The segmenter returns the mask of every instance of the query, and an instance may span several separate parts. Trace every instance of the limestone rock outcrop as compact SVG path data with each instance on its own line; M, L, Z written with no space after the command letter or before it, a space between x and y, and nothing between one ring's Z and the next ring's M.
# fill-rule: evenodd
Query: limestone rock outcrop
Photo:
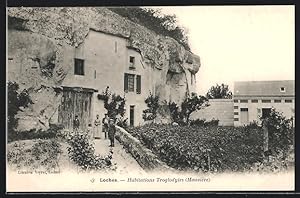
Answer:
M70 59L73 59L74 49L82 43L90 30L91 29L101 32L127 38L130 46L138 49L143 57L143 61L154 68L160 73L159 77L159 81L156 85L156 94L161 96L161 101L170 100L181 101L177 98L183 98L190 92L186 76L192 74L196 74L200 67L200 57L188 51L174 39L157 34L145 27L128 20L113 12L105 8L88 7L56 8L58 7L40 8L21 7L17 8L8 8L8 80L17 81L21 89L27 88L30 95L33 99L34 104L17 115L20 119L19 124L19 130L30 130L31 128L42 129L47 129L51 120L51 116L57 111L57 107L60 100L61 94L56 88L60 86L64 78L72 67ZM170 87L168 92L164 87L167 84Z

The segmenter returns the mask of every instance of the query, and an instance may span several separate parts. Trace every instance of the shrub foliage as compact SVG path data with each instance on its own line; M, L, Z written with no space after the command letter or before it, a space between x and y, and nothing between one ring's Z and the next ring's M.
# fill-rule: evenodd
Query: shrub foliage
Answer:
M146 8L136 7L124 7L120 8L108 8L112 11L122 16L127 18L132 21L142 25L152 30L158 34L171 37L173 38L181 44L188 50L190 50L190 48L188 42L187 30L185 28L181 27L177 24L177 17L174 15L170 15L162 14L161 10L159 9Z
M261 118L262 122L266 124L266 126L268 129L269 140L269 144L270 150L276 153L276 154L283 153L283 157L287 157L287 153L289 152L289 148L294 142L294 131L292 127L292 122L293 122L292 118L288 119L281 113L272 108L270 114L264 118Z
M144 110L143 109L143 114L142 116L145 121L154 120L157 116L157 111L159 107L159 96L154 96L150 91L150 95L145 99L145 103L146 103L148 108Z
M29 105L34 103L32 101L27 90L25 89L21 91L20 92L18 83L9 81L7 85L7 91L8 99L7 97L8 103L8 112L7 119L8 131L8 135L14 135L12 134L15 130L15 127L17 127L18 121L18 120L15 116L17 115L18 111L22 111L22 107L25 108L29 106Z
M59 156L62 152L61 145L54 139L46 140L36 139L33 145L27 145L32 142L29 142L19 141L8 144L8 150L7 159L9 164L15 169L25 169L34 170L34 169L50 171L59 169L59 165L58 162Z
M107 86L106 90L101 93L103 94L98 94L98 96L97 96L99 100L103 100L104 102L104 107L107 111L108 116L115 119L118 116L124 117L125 113L125 102L126 102L125 98L115 94L110 91L109 92L109 87Z
M162 160L170 166L179 170L189 170L205 172L208 171L212 172L237 171L252 171L263 163L271 170L274 170L270 166L274 163L264 163L263 147L263 134L261 128L252 126L236 127L202 126L177 126L152 124L139 127L131 128L128 131L138 138ZM280 164L282 169L286 165ZM258 168L257 170L263 170Z
M232 97L232 92L229 90L228 85L226 85L222 83L221 85L212 86L208 91L206 95L207 98L210 99L231 99Z
M169 107L171 115L173 121L178 123L182 125L186 125L189 124L190 120L190 116L194 111L199 110L202 108L204 108L209 105L208 104L207 101L208 101L206 97L202 96L197 96L197 94L196 93L192 93L191 97L187 97L182 103L179 108L179 106L174 102L170 102L169 105Z
M115 168L111 161L112 159L112 150L111 152L108 156L104 157L101 156L97 154L95 154L95 149L92 143L90 143L87 133L77 133L70 135L68 142L70 146L69 148L68 146L68 154L71 160L83 170L85 171L94 170L107 170L105 169L115 170Z

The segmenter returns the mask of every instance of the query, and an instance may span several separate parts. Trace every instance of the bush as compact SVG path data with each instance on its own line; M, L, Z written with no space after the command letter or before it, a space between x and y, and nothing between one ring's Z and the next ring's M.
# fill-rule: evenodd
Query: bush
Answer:
M92 143L89 142L88 134L86 133L84 134L72 134L69 139L68 142L70 146L69 148L68 146L68 154L71 160L81 168L81 169L85 171L96 170L105 170L107 169L114 170L116 169L115 165L112 164L112 150L109 155L105 157L101 157L100 155L95 154L95 149Z
M59 156L62 152L61 145L57 141L53 139L49 140L43 140L40 139L31 141L24 142L26 141L20 141L8 144L8 152L7 156L8 164L17 169L33 169L31 170L37 169L41 170L43 169L47 171L53 170L59 168L58 160Z
M8 97L8 112L7 119L8 119L7 123L8 127L8 134L11 133L13 133L15 131L15 127L17 127L18 121L18 120L15 116L17 115L18 111L22 111L21 107L25 108L29 106L29 105L34 103L32 101L27 90L25 89L21 91L20 92L18 83L9 81L7 85Z
M157 117L157 111L159 107L159 96L154 96L150 91L150 95L145 99L145 103L146 103L148 108L144 110L143 109L143 114L142 116L144 120L144 121L148 121L153 120Z
M282 152L284 157L286 157L289 150L290 146L294 144L294 130L292 127L292 118L290 119L285 118L282 113L278 112L274 109L271 109L271 111L269 115L264 118L261 118L262 122L265 123L267 128L268 128L269 142L269 147L271 151L275 153L275 155L276 155Z
M187 97L181 104L179 108L175 102L169 102L169 107L171 116L173 121L178 123L180 125L188 125L190 121L190 115L195 111L204 108L209 105L207 102L208 101L206 97L199 95L198 97L196 93L192 93L191 97Z
M52 139L49 141L38 140L38 142L32 146L32 156L36 159L34 160L39 160L41 163L41 165L46 165L47 163L49 168L53 168L58 167L58 154L60 154L62 153L61 146L56 140ZM44 154L47 153L47 155Z
M116 122L116 125L121 127L125 129L129 128L128 127L128 118L125 119L121 117L122 118L118 118Z
M107 111L108 117L110 118L117 119L117 117L121 117L122 121L124 119L125 111L125 101L126 103L125 97L121 97L120 95L115 94L110 91L109 90L109 86L107 86L105 91L102 92L102 94L98 94L98 96L97 96L99 100L103 100L104 102L104 107Z
M8 142L10 142L20 140L39 139L43 139L60 138L64 138L63 133L62 135L61 131L63 128L63 126L62 125L50 124L50 128L49 129L45 131L33 129L28 131L12 131L9 133L8 134Z
M190 126L206 127L213 126L218 126L219 122L219 120L215 119L210 120L212 121L207 121L204 119L195 119L197 120L193 120L190 122Z

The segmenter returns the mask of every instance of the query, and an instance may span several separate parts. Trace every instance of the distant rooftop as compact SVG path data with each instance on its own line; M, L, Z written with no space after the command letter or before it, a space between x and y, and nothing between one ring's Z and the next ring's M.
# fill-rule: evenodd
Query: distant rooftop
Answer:
M294 96L295 94L295 81L293 80L284 80L280 81L240 81L234 82L234 96Z

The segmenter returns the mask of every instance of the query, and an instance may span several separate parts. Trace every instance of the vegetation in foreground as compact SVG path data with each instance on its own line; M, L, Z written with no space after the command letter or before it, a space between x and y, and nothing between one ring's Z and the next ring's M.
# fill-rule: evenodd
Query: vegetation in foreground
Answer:
M261 128L254 124L250 126L242 127L222 127L209 124L202 126L192 125L194 126L177 126L152 124L139 127L129 128L129 132L136 137L141 140L143 144L157 154L159 158L170 166L179 170L203 172L222 172L229 171L233 172L260 171L275 172L285 170L294 163L293 152L293 147L290 143L288 146L280 146L283 144L272 145L271 154L268 158L264 157L263 146L263 132ZM292 131L288 138L293 139ZM293 129L288 130L293 131Z
M61 144L56 141L57 140L51 139L46 140L38 139L33 140L26 140L16 141L8 144L8 152L7 157L8 165L14 170L20 170L33 171L37 170L42 171L60 171L58 160L59 160L59 155L63 152L61 148Z
M82 171L86 171L105 170L103 171L110 170L116 170L116 164L112 164L112 156L113 152L111 151L108 156L104 157L99 155L95 153L95 149L93 144L91 143L87 134L88 133L84 133L80 134L73 134L69 137L68 142L70 146L68 148L68 154L70 158L75 164L79 166Z

